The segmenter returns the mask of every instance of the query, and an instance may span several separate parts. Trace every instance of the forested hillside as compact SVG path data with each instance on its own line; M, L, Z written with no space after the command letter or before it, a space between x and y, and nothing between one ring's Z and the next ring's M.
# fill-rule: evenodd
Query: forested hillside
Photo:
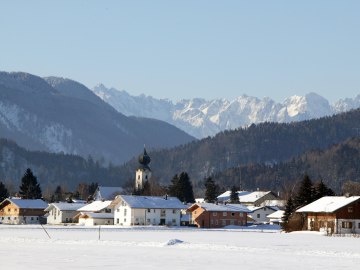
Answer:
M168 182L174 174L183 171L187 171L193 180L198 181L212 174L223 171L230 168L248 164L261 164L274 165L300 155L309 150L324 150L335 144L342 142L352 137L360 135L360 110L354 110L349 112L329 117L293 123L264 123L243 128L236 130L223 132L210 139L210 137L168 150L154 151L149 151L152 161L151 166L155 174L164 182ZM130 176L137 161L134 159L122 167L122 176Z
M103 167L99 161L95 161L91 158L85 159L79 156L66 154L58 154L36 151L28 151L20 147L13 142L4 139L0 139L0 181L5 182L11 191L17 192L21 179L27 168L31 168L34 173L37 177L40 184L43 190L47 189L54 190L56 186L60 185L68 190L74 190L79 183L89 183L96 182L102 185L117 186L121 186L121 179L119 179L119 173L118 169L112 166Z
M360 182L360 168L359 164L360 156L360 137L356 137L347 140L342 143L334 145L325 151L321 150L309 151L296 158L292 158L291 160L274 165L254 164L243 165L220 172L213 175L213 179L222 186L229 187L233 185L240 186L244 189L269 189L282 192L290 192L297 189L295 184L299 182L306 172L314 182L321 180L340 195L344 182L349 181Z

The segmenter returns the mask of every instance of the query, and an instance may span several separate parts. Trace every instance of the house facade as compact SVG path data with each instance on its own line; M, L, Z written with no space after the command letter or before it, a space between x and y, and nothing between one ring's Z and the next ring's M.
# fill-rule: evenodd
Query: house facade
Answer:
M82 207L77 210L79 214L75 217L80 221L78 221L80 225L90 226L97 225L110 225L114 224L114 211L111 200L106 200L108 201L95 201Z
M45 212L45 208L49 205L40 199L33 200L27 199L8 198L0 203L0 223L5 224L36 224L40 223L40 218L44 216Z
M85 205L83 204L85 203L70 203L63 202L59 203L51 203L45 210L46 213L47 211L47 224L55 224L74 223L78 220L74 217L78 214L77 210Z
M87 226L107 225L113 225L114 223L114 214L112 213L99 213L87 212L83 212L85 213L81 213L79 217L79 224Z
M348 197L344 196L326 196L297 210L296 212L304 215L305 221L304 229L314 231L325 231L329 233L344 234L360 234L360 196L352 196Z
M173 197L142 196L120 195L116 197L113 203L114 207L114 224L123 226L146 225L157 225L180 226L181 210L186 208L177 198Z
M230 225L242 226L246 226L247 220L247 213L249 210L244 206L240 204L222 204L200 203L196 203L189 207L187 211L191 214L190 223L198 227L203 228L221 228Z
M256 224L260 224L269 223L270 221L269 217L267 216L277 211L278 209L278 208L270 206L259 206L261 207L248 206L248 208L250 211L248 214L252 221L252 223Z

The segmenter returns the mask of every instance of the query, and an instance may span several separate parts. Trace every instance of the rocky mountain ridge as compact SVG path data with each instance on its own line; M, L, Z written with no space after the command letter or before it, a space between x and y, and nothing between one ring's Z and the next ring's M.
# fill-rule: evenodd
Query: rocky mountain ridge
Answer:
M195 137L202 138L209 136L213 136L221 131L226 130L249 126L254 123L271 122L275 122L286 123L294 121L299 121L317 118L351 110L360 107L360 95L352 99L350 98L342 99L332 104L323 97L315 93L310 93L304 96L292 96L279 103L267 97L262 99L245 95L240 96L233 100L222 99L208 100L199 98L195 99L186 99L175 102L167 99L157 99L146 95L133 96L125 91L120 91L113 88L108 88L101 84L91 90L102 99L111 105L118 111L126 115L130 115L153 118L165 121L176 126Z

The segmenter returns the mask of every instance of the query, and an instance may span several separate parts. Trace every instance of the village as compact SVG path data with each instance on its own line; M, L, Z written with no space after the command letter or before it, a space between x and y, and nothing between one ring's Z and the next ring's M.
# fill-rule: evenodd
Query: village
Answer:
M261 225L277 225L279 229L286 229L284 222L292 228L286 231L300 230L317 231L332 235L336 234L351 235L360 233L360 196L323 196L312 202L303 206L288 214L288 221L285 217L289 207L289 201L282 200L271 191L239 191L235 192L236 197L234 202L234 191L227 191L217 196L215 201L211 203L201 198L195 199L195 203L188 203L180 201L177 197L165 195L159 196L124 195L122 187L116 187L98 186L93 196L93 201L89 202L77 200L69 202L59 202L47 203L41 199L24 199L20 197L12 197L4 199L0 204L0 224L14 225L37 224L72 226L89 226L112 225L121 227L142 226L163 226L172 227L185 226L203 228L231 228ZM145 181L149 180L152 174L149 164L151 160L145 149L143 154L139 158L139 166L136 171L134 184L137 190L142 188Z

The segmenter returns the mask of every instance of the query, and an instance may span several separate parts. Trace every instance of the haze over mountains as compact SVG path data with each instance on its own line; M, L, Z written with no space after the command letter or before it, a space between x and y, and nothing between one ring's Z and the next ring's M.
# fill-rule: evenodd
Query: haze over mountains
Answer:
M165 121L174 125L191 135L197 138L203 138L209 136L213 136L223 130L232 129L248 126L253 123L272 122L279 122L284 123L311 119L343 112L360 107L360 95L354 98L350 98L342 99L332 104L323 97L315 93L310 93L304 96L292 96L286 99L282 103L278 103L269 98L265 98L261 99L244 95L230 101L225 99L206 100L201 98L195 99L186 99L175 102L165 99L157 99L146 95L133 96L125 91L120 91L113 88L108 88L101 84L92 89L95 94L111 105L118 111L128 116L132 115L136 116L153 118Z
M103 159L108 162L121 163L138 154L146 143L153 148L164 148L186 143L194 139L183 131L163 121L138 117L128 117L120 113L99 98L91 91L80 83L66 79L53 77L43 78L26 73L16 72L12 73L0 72L0 138L10 139L29 150L41 150L51 152L62 152L70 154L77 154L87 158L90 154L94 159Z

